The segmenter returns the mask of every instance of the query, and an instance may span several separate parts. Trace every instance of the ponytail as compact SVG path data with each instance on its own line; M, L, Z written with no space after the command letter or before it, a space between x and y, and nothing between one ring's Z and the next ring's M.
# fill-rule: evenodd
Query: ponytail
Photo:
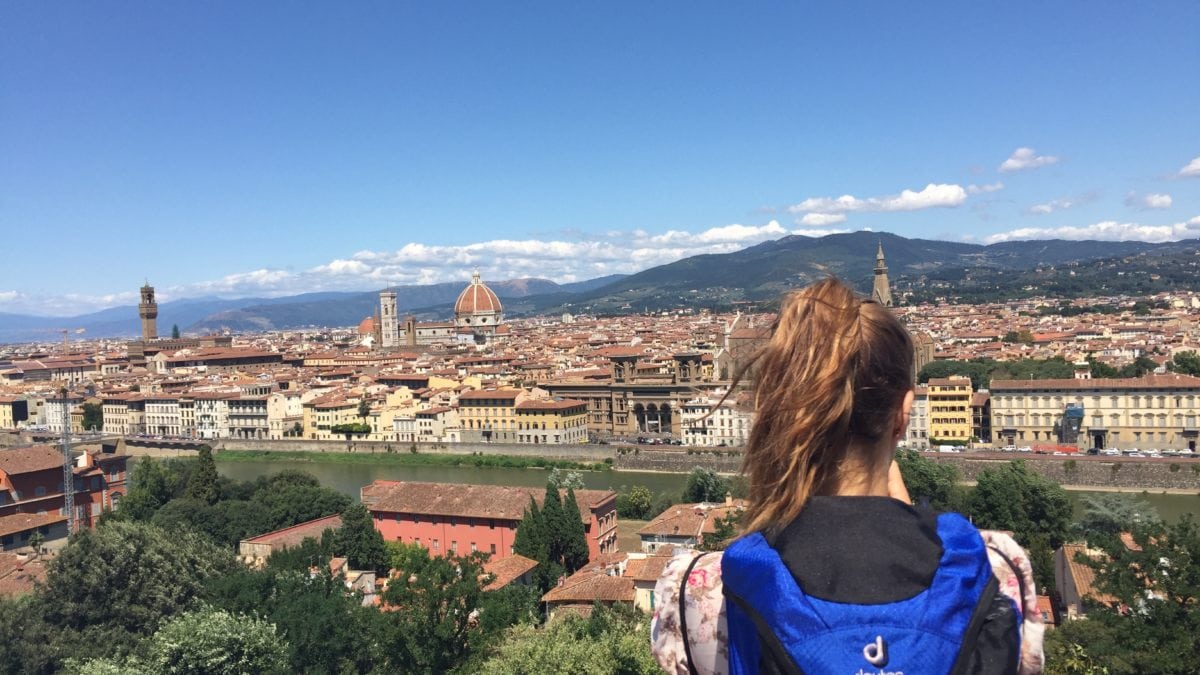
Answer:
M750 501L746 515L747 531L775 530L794 520L810 496L829 492L848 449L855 441L876 442L892 431L895 412L912 384L913 345L906 330L889 310L871 301L863 301L837 279L829 278L785 296L769 342L746 367L755 370L756 415L745 456L744 472L749 480Z

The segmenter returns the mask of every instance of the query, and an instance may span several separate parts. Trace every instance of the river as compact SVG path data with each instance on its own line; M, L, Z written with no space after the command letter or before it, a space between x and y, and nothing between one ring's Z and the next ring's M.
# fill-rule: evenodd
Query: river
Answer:
M360 487L379 479L456 483L511 485L544 487L549 471L539 469L488 468L439 466L405 466L282 461L246 461L222 462L218 460L218 469L221 474L239 480L250 480L286 469L298 469L314 475L324 484L358 500ZM644 485L657 495L666 492L680 493L688 477L684 474L616 471L587 471L582 473L586 488L617 490L623 486ZM1185 513L1200 514L1200 495L1149 493L1144 497L1166 521L1173 522ZM1102 493L1070 490L1078 514L1083 496Z

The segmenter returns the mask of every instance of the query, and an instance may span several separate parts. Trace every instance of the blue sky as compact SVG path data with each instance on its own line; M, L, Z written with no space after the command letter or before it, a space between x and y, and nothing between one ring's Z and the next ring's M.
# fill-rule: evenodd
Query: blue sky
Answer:
M636 270L697 253L731 250L786 234L872 229L919 237L988 241L1046 237L1165 240L1200 235L1200 2L1145 3L877 3L641 3L158 2L7 3L0 7L0 226L5 252L0 270L0 311L64 315L135 301L137 287L148 278L164 300L203 295L260 296L464 279L478 266L486 279L538 276L567 281Z

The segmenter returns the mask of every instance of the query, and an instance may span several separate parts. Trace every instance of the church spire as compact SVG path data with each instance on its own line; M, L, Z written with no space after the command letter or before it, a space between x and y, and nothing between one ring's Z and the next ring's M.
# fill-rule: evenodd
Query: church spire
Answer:
M877 302L885 306L889 307L893 305L893 301L888 278L888 270L885 259L881 240L878 246L875 268L874 269L874 282L872 294L872 299Z

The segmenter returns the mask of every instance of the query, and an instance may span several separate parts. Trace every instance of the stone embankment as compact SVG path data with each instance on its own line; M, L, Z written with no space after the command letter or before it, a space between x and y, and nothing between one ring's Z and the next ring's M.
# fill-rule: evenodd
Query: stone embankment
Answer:
M1167 490L1200 491L1200 460L1184 459L1147 459L1140 461L1133 459L1108 460L1092 457L1088 458L1054 457L1028 457L1026 463L1032 470L1062 485L1071 487L1125 490ZM961 455L933 457L937 461L956 465L965 481L975 481L982 471L1004 465L1012 459L976 459Z
M596 444L564 445L540 445L485 443L405 443L374 441L354 441L349 446L349 451L355 453L410 453L415 445L417 453L456 455L504 455L516 457L535 457L584 463L610 462L616 470L687 473L698 466L724 474L736 473L741 470L742 456L740 449L705 449L670 446L637 447ZM1030 456L1024 458L1031 469L1063 485L1072 487L1129 490L1172 490L1200 492L1200 460L1180 459L1110 459L1095 457ZM217 439L209 442L217 452L224 449L269 452L344 453L348 451L346 441ZM134 456L186 457L195 455L196 443L156 442L145 439L129 439L123 450ZM965 481L973 482L984 469L1000 467L1014 458L973 458L968 454L929 454L928 458L956 466ZM16 435L0 434L0 447L22 444Z

